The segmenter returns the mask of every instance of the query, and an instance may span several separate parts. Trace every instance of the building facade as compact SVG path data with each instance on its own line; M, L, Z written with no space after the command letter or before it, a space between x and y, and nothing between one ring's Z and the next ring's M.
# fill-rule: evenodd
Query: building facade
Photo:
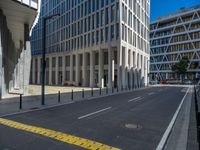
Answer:
M181 77L172 71L172 66L176 63L180 61L183 57L187 57L189 60L189 64L187 74L184 78L192 80L195 79L196 74L200 71L199 65L200 59L200 5L189 8L181 9L181 10L173 14L160 18L154 22L151 23L150 32L151 55L150 62L151 60L150 71L150 80L155 80L180 79Z
M148 69L147 65L149 58L149 14L150 4L149 0L42 0L41 12L38 23L35 27L31 38L33 59L32 60L32 69L31 83L36 84L41 84L41 73L42 33L42 17L58 13L62 15L57 19L55 19L48 22L47 27L46 41L47 45L46 72L46 84L51 85L61 85L66 81L74 81L77 86L102 87L106 86L111 87L115 86L127 88L131 88L143 86L147 83L147 75Z
M28 90L30 72L31 60L31 53L29 36L29 32L37 14L37 10L38 4L37 0L0 0L0 99L5 97L9 93L19 93L27 94Z

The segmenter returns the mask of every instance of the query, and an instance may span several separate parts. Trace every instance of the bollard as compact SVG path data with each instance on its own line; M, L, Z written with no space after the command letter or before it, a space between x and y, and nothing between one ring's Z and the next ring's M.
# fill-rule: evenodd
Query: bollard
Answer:
M117 87L117 93L119 90L117 85Z
M73 90L72 88L71 99L73 102Z
M114 91L113 86L112 88L112 94Z
M101 86L99 90L99 95L101 95Z
M84 98L84 89L82 89L82 98Z
M106 94L108 94L108 87L106 87Z
M22 94L20 94L20 102L19 109L22 109Z
M58 103L60 103L60 91L58 91Z
M91 95L93 98L93 87L91 90Z
M123 93L123 87L122 85L121 90Z

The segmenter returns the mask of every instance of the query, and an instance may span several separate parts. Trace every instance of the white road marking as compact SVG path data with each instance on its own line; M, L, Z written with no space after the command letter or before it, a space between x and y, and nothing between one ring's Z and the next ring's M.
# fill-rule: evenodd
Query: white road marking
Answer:
M173 127L175 123L177 117L179 113L185 99L188 93L190 88L189 87L186 93L182 99L182 100L177 109L172 119L165 132L156 149L157 150L163 150L164 147L170 134Z
M156 93L154 92L150 92L152 93L148 93L148 95L152 95Z
M141 97L137 97L135 98L127 101L130 102L135 101L139 99L141 99Z
M82 119L90 116L104 111L111 109L113 107L107 107L107 108L96 111L92 113L90 113L80 117L78 117L78 119Z

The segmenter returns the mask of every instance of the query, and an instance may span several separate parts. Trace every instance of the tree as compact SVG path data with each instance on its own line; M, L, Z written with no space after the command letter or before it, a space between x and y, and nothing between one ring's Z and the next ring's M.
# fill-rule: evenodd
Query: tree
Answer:
M172 66L172 71L173 71L178 74L181 75L181 81L185 75L185 74L187 71L187 70L189 63L189 59L187 57L183 57L180 61Z

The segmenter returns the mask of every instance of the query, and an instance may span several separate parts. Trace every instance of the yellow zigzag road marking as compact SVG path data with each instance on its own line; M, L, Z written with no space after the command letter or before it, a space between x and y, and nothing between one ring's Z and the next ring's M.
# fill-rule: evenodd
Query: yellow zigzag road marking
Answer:
M52 130L39 127L28 125L21 123L17 122L2 118L0 118L0 124L17 129L33 133L41 135L47 137L63 142L70 144L71 144L90 150L120 150L117 148L115 148L101 143L86 139L75 136L74 136L60 132L59 132Z

